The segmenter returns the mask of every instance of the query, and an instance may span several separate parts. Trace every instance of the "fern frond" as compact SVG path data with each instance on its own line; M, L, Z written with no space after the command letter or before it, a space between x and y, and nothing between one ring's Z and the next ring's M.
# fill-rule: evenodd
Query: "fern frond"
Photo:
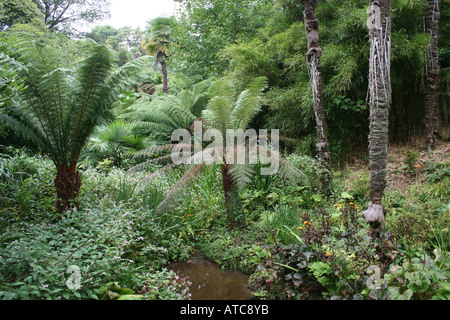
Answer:
M148 184L154 179L159 176L164 172L178 166L178 164L174 163L172 164L163 166L163 167L155 171L149 175L145 176L140 183L140 185L144 185Z
M220 96L224 97L228 97L233 100L236 94L236 89L234 85L230 80L223 78L213 82L209 87L207 93L210 97L215 97Z
M229 170L229 172L231 175L235 184L236 184L239 189L242 189L252 182L252 177L254 176L255 172L254 167L253 165L245 164L233 164L235 165L230 165Z
M268 78L264 76L260 77L258 77L254 79L249 83L245 86L245 90L249 90L253 95L258 95L262 93L268 86Z
M143 157L150 157L155 155L159 153L167 152L171 152L172 151L174 147L179 147L183 148L187 147L192 148L191 144L183 144L179 143L181 144L171 144L159 146L153 146L149 148L140 151L135 154L134 158Z
M186 172L183 176L172 188L168 193L165 198L156 209L157 213L168 209L168 205L175 200L176 195L182 191L184 186L190 183L194 180L198 178L199 175L204 171L205 165L202 164L194 166Z
M239 95L232 112L233 127L244 130L247 128L249 123L254 116L260 111L261 107L260 101L259 97L254 95L250 90L245 90Z
M209 100L208 107L203 112L202 117L210 127L215 128L221 131L225 135L226 129L230 128L232 121L231 115L233 107L233 101L228 97L219 96L215 96Z

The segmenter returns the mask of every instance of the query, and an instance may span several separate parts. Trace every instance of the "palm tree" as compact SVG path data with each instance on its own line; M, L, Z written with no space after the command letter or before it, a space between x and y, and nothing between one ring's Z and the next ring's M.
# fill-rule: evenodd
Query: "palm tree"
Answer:
M322 50L319 43L319 23L315 13L316 8L319 1L317 0L305 0L304 15L304 19L308 45L307 57L309 64L310 81L313 94L315 116L317 137L318 141L317 146L318 155L328 170L329 174L322 176L322 185L325 192L328 193L331 181L331 177L330 162L331 158L329 150L329 144L327 136L327 127L324 104L322 77L320 65L320 59L322 54Z
M82 158L84 158L89 162L99 161L109 157L113 159L114 165L121 166L125 158L130 158L139 151L148 147L149 145L148 139L144 136L140 135L134 135L131 124L126 122L122 119L117 119L112 122L100 125L93 132L82 154Z
M374 232L379 232L385 221L384 209L382 205L382 198L387 183L386 178L388 139L389 110L391 103L390 67L391 55L391 0L371 0L369 9L372 10L372 22L369 24L370 28L370 51L369 94L370 116L369 154L370 158L370 201L368 209L362 213L366 220L372 227Z
M55 164L57 173L54 182L57 193L57 211L60 213L69 208L77 197L82 184L82 177L77 169L80 153L100 120L106 118L116 99L126 87L134 84L139 71L149 62L148 56L133 61L120 68L114 68L112 52L104 45L99 45L92 41L86 41L83 46L84 58L73 68L67 70L62 62L65 58L63 51L27 34L18 34L12 44L17 55L16 60L23 64L19 74L25 79L26 89L18 94L7 114L0 114L0 120L24 136L30 138Z
M168 58L168 53L169 47L171 43L171 36L172 30L173 20L170 18L159 17L152 20L148 23L147 33L144 39L141 44L141 47L150 55L155 56L156 62L160 64L162 69L163 79L163 92L168 94L168 75L166 59Z
M430 34L428 59L426 66L425 100L426 104L425 108L426 114L427 143L430 150L434 150L436 141L437 133L436 127L437 125L437 110L439 86L439 56L438 37L439 29L440 7L440 0L427 0L426 11L424 19L425 32Z
M202 113L201 130L205 131L209 129L217 130L223 137L227 137L227 129L238 129L245 130L253 118L261 109L261 93L267 86L267 80L264 76L255 79L246 86L245 90L237 92L234 83L227 79L219 79L212 83L207 93L211 97L206 108ZM245 187L251 180L254 170L254 164L249 161L244 163L235 162L231 164L225 154L219 154L221 158L220 170L222 175L223 188L228 219L231 224L236 221L237 215L239 213L240 201L238 190ZM189 168L184 175L169 192L163 202L158 206L157 211L165 210L170 201L188 184L195 180L203 171L206 165L203 161L197 164L193 160L200 154L194 151L193 155L189 152L190 156L177 163L177 162L165 166L161 169L150 174L144 181L149 181L163 171L179 165L187 166ZM174 144L154 147L138 152L135 157L154 157L131 169L131 172L144 170L150 164L170 159L171 155L166 153L178 148L188 147L190 151L191 145L190 141L186 143ZM300 170L278 155L276 151L265 148L265 152L275 154L280 166L280 173L296 181L306 178ZM245 148L249 151L257 151L263 147L254 147L252 141L246 141ZM216 145L212 151L228 149L224 138L222 145ZM155 154L164 153L165 151L166 155L155 158ZM203 144L200 151L206 151ZM265 137L253 137L260 140ZM232 146L236 152L236 146Z

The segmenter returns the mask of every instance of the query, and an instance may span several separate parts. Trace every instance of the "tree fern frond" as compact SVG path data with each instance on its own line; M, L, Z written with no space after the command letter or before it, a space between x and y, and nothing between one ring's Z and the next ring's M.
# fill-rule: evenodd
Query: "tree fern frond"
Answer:
M238 128L244 130L246 129L249 123L254 116L260 111L261 107L260 101L259 97L255 96L250 90L245 90L239 95L232 112L232 116L234 128Z
M245 86L245 90L249 90L253 95L258 95L262 93L268 86L268 78L264 76L260 77L258 77L254 79L249 83Z
M109 78L109 82L111 87L115 87L117 91L121 91L127 89L127 87L133 85L138 82L137 76L154 60L154 57L146 55L130 61L124 65L113 72Z
M0 112L0 122L8 126L25 138L31 139L42 151L51 155L53 154L53 148L50 147L46 136L41 127L36 125L36 123L32 121L28 121L27 118L19 120L9 115L4 114Z
M173 127L171 126L160 123L155 122L141 121L135 121L130 123L131 128L134 132L157 133L167 134L169 135L172 131L173 133Z
M252 177L254 176L255 172L254 167L253 165L245 164L233 164L235 165L230 165L229 170L229 172L231 175L235 184L236 184L239 189L242 189L252 182Z
M113 67L113 58L111 53L105 45L99 45L89 42L84 48L87 53L87 57L80 62L77 72L77 85L74 90L73 94L74 98L68 112L65 126L74 129L71 143L72 147L71 154L71 161L75 161L86 142L96 125L98 121L105 113L109 106L105 99L108 95L111 88L107 86L107 79Z
M168 193L163 201L159 205L156 209L156 213L167 210L168 206L171 202L176 200L175 198L177 194L183 191L183 187L199 177L199 175L204 171L205 165L202 164L193 166L183 176L172 188Z
M207 79L200 82L199 82L193 86L192 91L193 95L197 97L204 95L205 95L208 89L211 85L212 81L211 79Z
M159 153L167 152L171 152L172 151L174 147L187 148L192 148L191 144L183 144L179 143L181 144L171 144L159 146L153 146L149 148L140 151L136 153L134 157L136 158L141 157L148 157L153 156Z
M228 97L233 100L236 94L236 89L234 85L230 80L222 78L213 82L209 87L207 93L210 97L218 97L216 96Z
M230 98L221 96L216 96L211 98L206 109L202 112L202 118L206 120L206 121L210 127L215 128L219 130L225 135L226 129L230 128L232 121L231 115L232 111L232 106L233 102Z

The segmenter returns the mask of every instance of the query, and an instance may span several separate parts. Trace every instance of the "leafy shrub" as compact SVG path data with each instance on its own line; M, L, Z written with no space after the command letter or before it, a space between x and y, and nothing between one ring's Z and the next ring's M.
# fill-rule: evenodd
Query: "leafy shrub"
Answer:
M270 299L314 299L318 298L349 299L360 299L364 288L366 288L368 276L367 271L369 267L375 265L384 270L395 257L390 242L383 240L377 241L372 239L363 227L364 223L358 215L354 204L348 204L333 210L317 209L310 212L306 211L302 212L302 223L298 228L301 232L299 233L298 242L285 245L279 243L271 247L271 255L267 262L258 266L256 272L252 275L250 283L255 295Z
M449 252L441 252L438 248L433 251L435 257L434 259L427 253L420 250L416 251L414 257L402 259L398 264L391 266L389 272L385 274L379 290L381 298L386 298L390 300L430 299L435 300L450 300L450 288L448 282L450 274L450 256Z
M25 150L11 150L9 155L4 155L0 156L0 217L1 215L0 225L9 224L13 221L20 219L32 219L33 213L41 209L53 211L53 205L56 198L54 197L55 193L53 182L54 168L48 159L41 156L29 156Z
M253 273L258 265L264 262L269 256L269 251L261 245L264 235L259 232L259 230L251 227L245 232L238 230L227 231L225 226L216 226L211 233L207 233L197 238L196 246L202 251L208 259L215 262L224 268L235 269L242 271L249 274Z
M165 286L158 295L152 294L142 294L147 298L169 297L174 289L179 290L171 296L175 299L186 296L187 292L182 292L182 283L176 279L176 275L170 275L169 285L161 280L169 275L160 269L170 260L186 259L190 255L191 249L185 231L189 229L188 224L175 215L168 215L153 216L151 203L144 195L149 189L145 187L137 187L133 192L129 192L129 184L134 180L123 180L123 171L116 168L107 173L100 173L93 168L83 169L84 181L78 209L68 211L60 219L51 204L54 200L51 167L45 159L19 155L1 161L11 168L14 163L28 163L31 169L36 169L39 173L24 178L15 171L8 171L9 176L14 178L2 183L1 195L11 199L2 203L0 210L3 214L0 224L3 232L0 236L0 299L100 299L102 295L99 289L107 284L116 282L122 287L138 292L145 291L145 283L155 282L152 287ZM77 290L70 290L66 283L72 275L66 272L71 265L79 268L81 288ZM141 268L154 271L143 277ZM30 192L30 201L23 196ZM26 201L34 205L24 207ZM16 212L16 217L10 217ZM20 177L21 183L16 182Z

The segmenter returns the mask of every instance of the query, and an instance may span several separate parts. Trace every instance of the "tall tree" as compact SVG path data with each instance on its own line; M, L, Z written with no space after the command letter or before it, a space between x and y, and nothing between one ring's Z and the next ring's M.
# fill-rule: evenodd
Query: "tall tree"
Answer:
M310 81L313 94L315 116L317 137L317 149L319 157L330 173L322 177L323 188L325 191L329 190L331 179L329 143L327 136L327 127L324 102L322 79L322 74L320 66L320 60L322 53L322 49L319 42L319 22L315 14L316 7L320 0L305 0L304 16L304 20L306 31L308 48L307 57L309 64Z
M44 22L50 30L56 30L63 31L66 33L76 33L77 29L74 24L89 23L101 20L109 16L109 0L33 0L44 15Z
M187 80L195 83L208 78L223 75L228 65L227 59L223 59L220 53L227 45L234 44L247 40L256 35L258 28L262 27L270 16L273 0L250 1L246 0L174 0L180 3L173 35L173 40L177 45L173 46L171 54L174 67L186 76Z
M375 233L380 232L385 220L384 209L382 203L383 194L387 184L386 174L387 164L388 139L389 110L391 103L391 87L390 76L391 54L391 0L370 0L369 12L370 16L368 23L370 35L369 89L370 123L369 145L370 167L370 202L367 210L362 213L367 223L371 225Z
M163 79L163 92L168 94L168 74L167 63L168 53L169 47L171 43L171 39L172 29L174 22L172 18L159 17L152 20L148 23L147 32L146 36L142 42L142 48L150 55L154 55L157 63L161 64Z
M427 4L424 19L424 24L425 32L430 34L428 57L426 65L425 102L426 126L426 136L428 148L434 151L437 135L437 125L438 123L437 116L439 81L439 52L438 41L439 31L440 9L440 0L427 0Z
M5 30L15 24L32 24L36 26L40 26L45 27L43 23L43 15L32 0L23 0L19 1L13 0L2 0L0 3L0 31Z
M120 68L114 69L111 51L104 45L99 45L90 40L84 46L85 58L73 69L69 69L63 63L63 51L27 34L16 35L12 46L17 55L17 61L22 64L19 75L24 78L26 89L20 92L6 113L0 114L1 121L24 136L30 139L54 162L57 172L54 182L57 193L57 211L61 213L71 206L73 201L78 197L82 182L82 178L77 166L82 149L100 120L106 118L119 94L126 86L134 84L136 76L148 59L138 59Z

